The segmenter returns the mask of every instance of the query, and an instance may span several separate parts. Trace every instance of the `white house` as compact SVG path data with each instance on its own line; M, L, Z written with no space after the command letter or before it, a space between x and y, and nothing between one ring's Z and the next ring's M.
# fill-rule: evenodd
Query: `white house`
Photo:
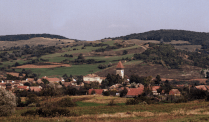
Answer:
M101 77L95 74L89 74L85 76L83 76L83 81L86 82L99 82L101 85L101 83L104 78Z

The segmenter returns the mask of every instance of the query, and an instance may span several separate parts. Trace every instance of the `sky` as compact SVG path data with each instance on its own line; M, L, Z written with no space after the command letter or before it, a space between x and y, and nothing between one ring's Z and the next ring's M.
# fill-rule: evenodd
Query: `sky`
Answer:
M201 32L209 32L209 0L0 0L0 35L27 34L39 34L44 33L60 35L71 39L75 39L91 41L98 40L109 37L114 37L123 36L134 33L140 33L152 30L167 29L187 30Z

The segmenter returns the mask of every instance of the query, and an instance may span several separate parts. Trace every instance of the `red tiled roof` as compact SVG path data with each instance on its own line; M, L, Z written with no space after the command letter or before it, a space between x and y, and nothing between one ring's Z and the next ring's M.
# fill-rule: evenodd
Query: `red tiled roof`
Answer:
M62 81L59 79L59 78L45 78L50 82Z
M42 88L38 86L39 87L35 86L34 86L30 87L30 89L31 91L40 92Z
M95 91L95 94L100 94L101 95L103 91L103 89L89 89L88 94L90 95L93 90Z
M118 68L123 69L124 67L122 63L120 62L122 61L119 61L116 68Z
M28 90L29 88L29 86L19 86L16 88Z
M157 89L161 88L159 87L161 86L152 86L152 91L157 91Z
M63 83L65 87L66 87L72 84L71 82L65 82Z
M175 95L180 94L180 91L177 89L172 89L169 91L169 95L174 95L177 94Z
M129 92L125 95L128 96L137 96L142 94L144 89L145 88L131 88L127 91Z
M34 81L34 78L27 78L27 81Z
M197 88L197 89L207 91L207 89L205 85L199 85L194 87Z

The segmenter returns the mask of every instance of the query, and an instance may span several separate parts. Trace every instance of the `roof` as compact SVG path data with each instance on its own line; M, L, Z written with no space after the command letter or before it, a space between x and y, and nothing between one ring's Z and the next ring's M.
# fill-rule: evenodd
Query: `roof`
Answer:
M98 75L94 74L87 74L87 75L83 77L100 77Z
M197 89L207 91L207 89L205 85L199 85L194 87Z
M100 94L101 95L103 91L103 89L89 89L88 94L90 95L93 90L95 91L95 94Z
M177 89L172 89L169 91L169 95L181 94L179 93L181 92Z
M127 91L129 92L125 95L128 96L137 96L142 94L144 90L144 88L131 88Z
M37 86L31 86L30 89L31 91L40 92L42 88L43 87Z
M34 78L27 78L26 81L34 81Z
M122 61L119 61L116 68L123 69L124 67L122 63L120 62Z
M19 86L16 88L28 90L29 88L29 86Z
M71 82L65 82L62 84L66 87L72 84Z
M157 91L157 89L161 88L159 87L161 86L152 86L152 91Z
M59 78L45 78L50 82L62 81L59 79Z

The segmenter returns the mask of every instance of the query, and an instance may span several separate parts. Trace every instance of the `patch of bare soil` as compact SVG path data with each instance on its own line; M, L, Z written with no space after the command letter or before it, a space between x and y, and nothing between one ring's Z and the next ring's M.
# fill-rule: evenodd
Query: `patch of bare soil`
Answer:
M48 63L36 64L28 64L15 67L16 68L49 68L62 67L70 67L72 66L68 64L56 63L46 62Z

